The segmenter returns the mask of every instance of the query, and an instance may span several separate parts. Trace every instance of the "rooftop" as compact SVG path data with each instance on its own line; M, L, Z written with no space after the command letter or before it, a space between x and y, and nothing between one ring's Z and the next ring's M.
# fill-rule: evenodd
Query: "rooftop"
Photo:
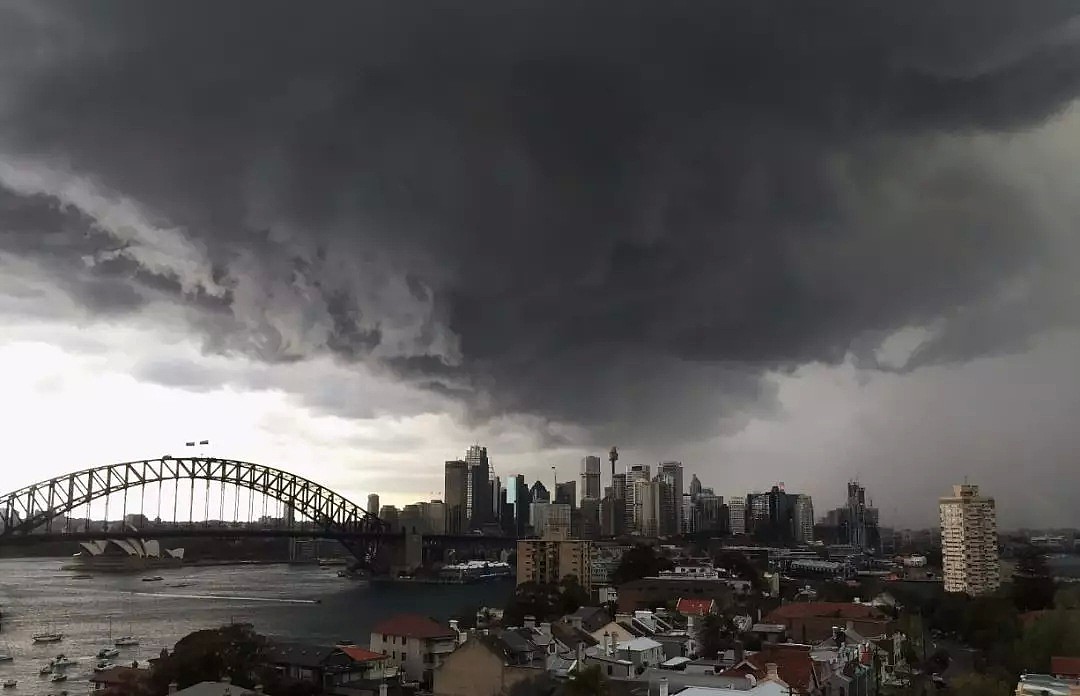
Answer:
M868 619L879 620L887 617L879 608L860 604L835 602L802 602L786 604L772 611L767 617L771 622L782 621L786 619L816 617L824 617L848 619Z
M372 629L372 633L423 639L446 638L457 638L457 633L448 627L442 625L428 617L417 614L399 614L380 622Z
M1051 657L1051 673L1059 677L1080 677L1080 658L1076 657Z

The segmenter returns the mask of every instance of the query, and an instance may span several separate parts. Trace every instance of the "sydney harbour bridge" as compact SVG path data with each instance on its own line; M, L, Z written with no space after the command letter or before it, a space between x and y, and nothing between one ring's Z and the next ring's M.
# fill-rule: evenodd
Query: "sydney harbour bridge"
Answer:
M473 555L514 545L511 538L468 535L423 534L410 529L394 529L381 518L322 485L283 470L248 462L212 457L165 457L93 467L33 484L0 496L0 546L62 540L83 541L109 536L198 537L233 538L256 537L316 538L338 540L352 555L359 566L378 574L421 563L427 550L452 548ZM134 518L145 522L142 529L122 522ZM109 523L110 519L122 520L114 530ZM105 522L93 522L95 515Z

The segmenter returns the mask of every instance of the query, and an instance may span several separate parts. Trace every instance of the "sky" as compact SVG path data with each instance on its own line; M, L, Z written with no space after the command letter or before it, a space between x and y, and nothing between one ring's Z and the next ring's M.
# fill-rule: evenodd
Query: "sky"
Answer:
M1001 526L1080 526L1073 502L1079 468L1080 352L1080 11L1072 0L873 3L585 1L366 2L98 3L14 0L0 6L0 422L6 445L0 467L3 491L79 468L186 452L185 441L209 439L207 453L285 468L362 502L370 491L397 505L441 496L443 463L477 442L488 447L497 475L575 477L582 456L620 447L620 465L676 460L723 496L784 485L813 496L818 515L841 503L848 478L862 480L887 525L935 525L937 498L965 479L997 498Z

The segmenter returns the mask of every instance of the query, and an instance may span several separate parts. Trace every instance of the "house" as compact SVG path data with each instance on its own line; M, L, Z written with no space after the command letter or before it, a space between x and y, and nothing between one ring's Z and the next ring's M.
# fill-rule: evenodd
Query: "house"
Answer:
M427 617L415 614L399 614L378 623L372 630L369 647L371 651L387 656L387 666L400 668L406 680L427 686L431 684L433 674L445 656L453 652L457 646L457 632Z
M734 592L730 580L722 579L655 577L631 581L618 586L618 608L620 612L630 612L641 609L648 609L666 605L670 602L675 602L680 598L701 598L714 600L721 609L732 605Z
M846 626L852 628L864 636L892 634L896 629L895 622L879 608L862 604L835 602L808 602L786 604L772 611L765 619L765 623L785 625L788 637L804 643L825 640L831 636L835 626Z
M600 607L581 607L576 611L563 617L561 622L569 624L590 634L611 622L611 618L606 608Z
M322 645L272 640L266 645L266 658L278 673L293 681L311 684L322 690L332 690L336 687L344 687L363 682L383 679L388 676L386 668L387 657L381 653L376 653L355 645Z
M811 655L811 649L809 645L783 644L763 646L762 651L745 656L742 661L721 673L724 676L743 676L751 685L764 680L776 681L780 680L793 689L795 694L817 694L822 681Z
M532 657L527 665L520 662L525 652L520 645L511 648L511 643L517 643L522 637L511 631L485 634L472 632L465 643L452 653L445 656L439 666L435 668L433 678L433 692L435 696L498 696L516 685L541 678L545 673L543 662L536 664Z
M1066 679L1073 679L1080 678L1080 658L1074 657L1051 657L1051 673L1056 677Z
M717 613L717 608L715 600L707 598L693 598L685 597L679 599L676 605L676 611L681 614L688 617L703 617L707 615Z
M615 647L615 656L621 659L629 661L637 668L642 669L662 664L667 658L664 652L663 644L649 637L640 637L627 641L617 643Z
M228 678L221 681L207 681L196 684L183 689L174 690L174 686L170 686L169 693L173 696L271 696L264 693L261 686L253 689L246 689L233 684Z

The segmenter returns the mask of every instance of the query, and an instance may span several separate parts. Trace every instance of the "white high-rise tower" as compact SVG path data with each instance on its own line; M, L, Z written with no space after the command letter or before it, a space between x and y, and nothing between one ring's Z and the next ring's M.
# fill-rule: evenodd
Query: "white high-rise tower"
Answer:
M939 504L942 544L944 587L946 592L962 592L974 596L993 593L999 587L1000 579L996 524L995 498L980 497L978 485L953 485L953 496L940 498Z

